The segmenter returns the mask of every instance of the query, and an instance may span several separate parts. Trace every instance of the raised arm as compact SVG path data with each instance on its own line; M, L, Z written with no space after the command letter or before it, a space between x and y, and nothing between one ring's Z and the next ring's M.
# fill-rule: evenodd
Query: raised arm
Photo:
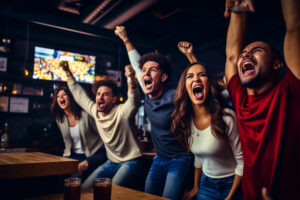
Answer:
M198 60L193 51L193 47L192 43L185 41L180 41L178 44L178 49L186 56L190 63L198 62Z
M281 0L283 14L286 25L286 33L284 43L284 55L287 66L295 76L299 79L300 79L300 1L298 0Z
M96 109L97 110L95 102L90 99L83 88L77 83L72 74L69 68L68 62L66 61L62 61L60 64L60 65L65 72L67 76L67 83L70 90L76 102L90 115L94 117L96 113Z
M140 101L141 99L139 91L137 87L137 81L135 77L135 72L132 67L131 65L127 65L126 67L125 65L125 77L127 78L128 88L128 94L127 92L128 97L127 101L123 104L120 112L125 116L128 117L133 117L136 113L140 105Z
M141 74L141 69L139 66L140 55L132 43L127 34L126 29L124 26L116 26L115 30L115 34L122 40L126 48L130 62L132 66L135 71L138 81L141 87L142 87L142 83L140 78Z
M247 25L246 20L246 13L232 13L230 19L230 23L228 28L226 46L226 54L225 73L226 83L228 83L232 76L236 74L237 72L237 62L243 46L245 39Z
M116 26L115 30L115 34L122 40L126 48L127 52L128 52L135 49L134 45L132 43L127 34L126 29L124 26Z

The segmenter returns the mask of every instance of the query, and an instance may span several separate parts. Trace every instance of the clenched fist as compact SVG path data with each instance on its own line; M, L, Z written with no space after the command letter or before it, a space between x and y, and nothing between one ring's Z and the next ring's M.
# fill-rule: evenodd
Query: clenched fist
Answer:
M67 61L61 61L59 65L60 65L60 68L61 66L63 70L66 71L70 71L69 66Z
M83 162L79 163L78 168L78 170L80 174L84 172L84 171L88 169L88 163L85 159L85 161L81 161Z
M123 42L129 39L127 35L126 30L124 26L116 26L114 33L115 31L115 33Z
M193 52L193 47L192 43L186 41L182 41L178 43L178 49L184 54L192 54Z

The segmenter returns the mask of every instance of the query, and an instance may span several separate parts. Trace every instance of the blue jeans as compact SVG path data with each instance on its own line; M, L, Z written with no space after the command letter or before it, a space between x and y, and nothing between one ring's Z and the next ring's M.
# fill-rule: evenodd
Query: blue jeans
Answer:
M112 183L118 185L126 187L129 187L133 180L136 175L138 178L138 173L140 172L141 160L142 162L141 158L137 158L129 161L118 163L114 163L108 160L102 165L97 168L86 180L82 185L83 190L84 189L93 187L93 183L95 178L110 178L112 179Z
M230 191L233 183L234 177L235 176L225 177L227 178L214 179L207 176L203 173L202 172L202 176L199 188L197 195L196 200L223 200L226 198ZM241 187L239 187L233 198L233 200L241 200L242 196Z
M157 155L154 159L148 174L145 187L145 192L164 197L169 198L173 200L181 199L186 183L186 176L190 168L191 161L192 157L189 155L183 156L176 158L168 158L161 156Z

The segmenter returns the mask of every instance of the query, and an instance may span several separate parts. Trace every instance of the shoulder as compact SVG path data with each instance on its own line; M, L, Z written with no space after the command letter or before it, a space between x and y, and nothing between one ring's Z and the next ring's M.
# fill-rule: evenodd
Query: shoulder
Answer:
M225 108L222 110L226 113L223 117L224 122L228 125L228 124L232 124L234 120L237 120L237 116L235 111L233 109L229 108Z
M231 95L242 88L244 88L241 82L238 74L235 74L229 81L227 85L227 88L230 94Z
M88 118L92 118L86 111L82 110L81 112L81 116L80 120L84 119L85 120L90 119Z
M173 101L176 93L176 90L174 89L168 89L170 90L166 90L163 94L162 98L168 100Z
M164 94L167 96L174 96L176 93L176 89L169 89L167 90L166 90Z

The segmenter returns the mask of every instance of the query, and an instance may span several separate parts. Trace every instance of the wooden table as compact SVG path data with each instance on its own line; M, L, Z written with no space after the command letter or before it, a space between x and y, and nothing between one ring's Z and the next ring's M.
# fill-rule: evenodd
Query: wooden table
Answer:
M0 153L0 179L13 179L35 177L56 175L69 174L78 172L78 161L76 160L66 158L39 152L15 152L11 153Z
M143 192L123 187L116 185L112 184L112 193L111 200L169 200L166 198L153 195ZM31 198L25 199L28 200L63 200L63 192L59 194L48 195ZM81 194L81 199L84 200L93 200L93 191L91 188L90 190L82 191Z

